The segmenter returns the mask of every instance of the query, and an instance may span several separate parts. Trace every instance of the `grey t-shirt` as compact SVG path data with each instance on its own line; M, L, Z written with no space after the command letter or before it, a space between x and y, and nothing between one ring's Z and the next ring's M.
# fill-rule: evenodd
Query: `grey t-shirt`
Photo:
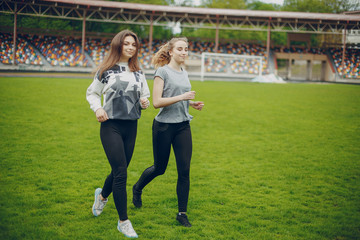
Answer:
M179 72L166 65L156 70L154 77L160 77L164 81L164 85L162 97L166 98L180 95L191 90L191 85L188 77L188 73L184 70ZM180 101L171 105L161 108L159 112L155 118L156 121L166 123L179 123L185 121L190 121L193 117L189 113L189 101Z

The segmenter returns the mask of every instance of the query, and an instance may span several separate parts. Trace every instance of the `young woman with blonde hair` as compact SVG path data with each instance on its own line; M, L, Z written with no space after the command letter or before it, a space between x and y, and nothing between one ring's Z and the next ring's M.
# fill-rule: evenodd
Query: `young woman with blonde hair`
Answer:
M137 131L137 121L141 115L141 109L146 109L149 105L149 100L150 92L144 75L140 70L138 59L138 53L140 46L138 38L136 34L128 30L120 31L112 40L109 53L99 67L92 83L87 90L86 97L90 105L90 108L95 112L97 120L101 123L100 131L100 135L103 147L111 167L111 172L106 179L102 188L95 189L95 200L92 209L93 216L99 216L102 212L107 202L108 196L112 193L119 217L117 229L127 237L134 238L138 237L127 215L127 194L126 190L127 172L127 168L129 164L133 153ZM103 106L101 103L101 96L103 96Z
M137 207L141 207L142 203L141 196L143 188L157 176L164 174L168 164L171 146L173 146L176 162L178 174L177 188L178 206L179 213L176 218L184 227L192 227L186 215L189 193L190 180L189 179L191 155L192 155L192 141L190 125L190 121L192 117L189 113L189 105L197 110L201 110L205 104L200 101L191 101L195 96L195 91L191 91L191 85L187 73L182 67L188 54L188 42L186 38L173 38L158 51L152 60L152 64L157 68L154 78L153 93L153 104L155 108L161 108L153 122L153 145L154 165L144 170L138 181L133 187L133 204Z

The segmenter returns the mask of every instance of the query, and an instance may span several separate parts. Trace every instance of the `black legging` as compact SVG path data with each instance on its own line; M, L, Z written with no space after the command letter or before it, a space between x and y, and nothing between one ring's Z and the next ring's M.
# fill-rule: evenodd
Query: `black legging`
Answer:
M179 123L161 123L154 120L153 125L153 143L154 165L146 169L142 174L135 186L136 191L142 191L143 188L157 176L164 174L168 164L171 147L172 144L176 160L178 175L177 188L178 206L179 212L186 212L188 200L190 180L189 179L190 166L192 151L192 141L190 125L188 121Z
M127 195L126 190L127 172L127 168L130 162L133 153L137 131L137 120L111 120L101 123L100 134L102 144L112 170L106 179L101 193L104 198L107 198L112 192L116 208L119 215L119 219L123 221L128 219L127 212Z

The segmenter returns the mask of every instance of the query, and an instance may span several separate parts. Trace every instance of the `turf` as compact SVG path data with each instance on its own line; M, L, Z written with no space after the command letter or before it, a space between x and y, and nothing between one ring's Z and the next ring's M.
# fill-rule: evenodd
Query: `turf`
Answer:
M176 184L177 177L173 154L166 173L156 179L144 189L142 209L135 209L131 203L132 192L128 191L128 215L141 239L338 239L360 239L360 86L339 84L265 84L237 82L204 82L192 81L192 87L197 92L196 99L205 101L205 108L201 112L190 110L195 119L191 122L194 148L191 169L191 184L188 216L193 228L180 227L174 218L177 211ZM91 213L95 188L100 187L110 170L99 137L99 125L85 98L85 92L92 79L7 77L0 79L1 108L0 117L0 170L0 239L125 239L116 229L117 215L112 196L101 217L93 217ZM152 164L151 126L157 111L152 107L144 112L138 126L138 136L134 155L128 170L128 189L135 183L144 169Z

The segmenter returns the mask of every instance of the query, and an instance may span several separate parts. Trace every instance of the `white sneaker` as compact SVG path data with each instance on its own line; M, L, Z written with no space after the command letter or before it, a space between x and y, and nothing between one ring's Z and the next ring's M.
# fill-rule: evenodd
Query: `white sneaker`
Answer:
M138 238L138 236L133 228L132 224L131 224L130 220L127 220L121 223L120 220L118 222L117 229L127 237L130 238Z
M97 188L95 191L95 200L92 208L92 212L94 216L98 216L102 213L103 209L108 201L108 199L107 199L103 201L101 199L100 194L102 191L102 189L101 188Z

